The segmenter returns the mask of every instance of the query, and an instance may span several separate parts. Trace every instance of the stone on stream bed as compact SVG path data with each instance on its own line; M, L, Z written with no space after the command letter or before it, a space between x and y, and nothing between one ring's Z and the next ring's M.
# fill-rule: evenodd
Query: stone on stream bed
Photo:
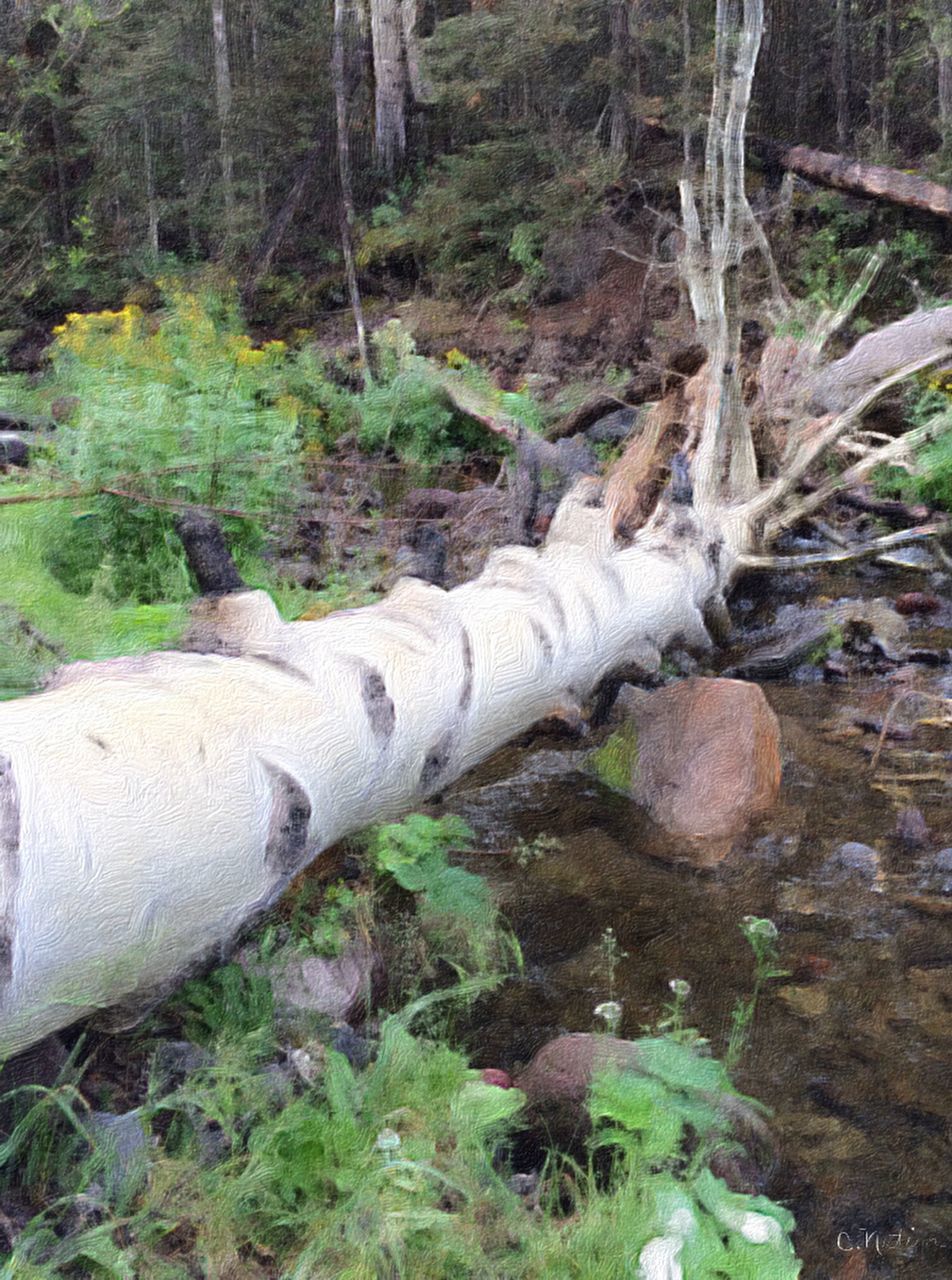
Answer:
M791 676L802 663L817 663L834 649L842 649L849 658L898 662L901 658L900 646L908 631L908 624L887 599L878 598L870 600L842 600L816 607L788 604L777 609L775 622L760 642L737 663L726 671L724 675L760 680Z
M759 686L735 680L691 677L655 692L626 698L629 720L593 757L597 773L610 785L622 788L670 833L705 840L728 840L741 833L752 819L770 810L778 796L781 776L780 735L778 721Z

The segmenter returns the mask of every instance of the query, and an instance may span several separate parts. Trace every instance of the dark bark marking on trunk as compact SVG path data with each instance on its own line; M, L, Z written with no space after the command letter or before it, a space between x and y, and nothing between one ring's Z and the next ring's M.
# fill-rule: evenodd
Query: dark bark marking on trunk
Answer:
M13 951L16 931L14 912L14 900L20 872L20 812L18 792L12 770L12 763L8 757L0 755L0 993L11 980L13 968Z
M452 730L448 730L429 751L425 758L419 781L419 790L424 796L430 794L434 790L436 782L447 766L454 741L454 734Z
M705 548L704 556L709 565L717 572L720 562L721 553L723 546L723 539L719 538L709 541Z
M546 666L551 666L553 659L553 651L554 651L552 639L548 631L537 621L533 619L530 624L534 636L541 647Z
M468 630L463 626L461 633L464 677L459 699L459 708L462 712L467 710L472 698L474 662L470 636Z
M578 596L580 602L593 631L597 633L599 624L598 611L592 598L588 592L583 589L579 589Z
M564 608L557 592L551 588L546 588L544 593L547 603L554 613L559 629L564 632L567 628L567 620Z
M310 677L302 670L281 658L271 655L260 653L252 653L235 655L239 657L245 657L271 666L292 678L309 684L313 683Z
M384 680L379 671L368 665L363 672L361 682L361 694L370 725L374 734L385 742L389 740L395 728L395 707L392 699L388 694Z
M309 797L300 783L284 770L266 763L265 767L272 782L272 806L268 837L265 850L265 864L268 870L282 876L294 874L305 863L309 846L308 831L312 808Z
M92 734L87 734L87 739L102 750L101 751L105 754L111 754L111 748L106 744L104 740L97 736Z

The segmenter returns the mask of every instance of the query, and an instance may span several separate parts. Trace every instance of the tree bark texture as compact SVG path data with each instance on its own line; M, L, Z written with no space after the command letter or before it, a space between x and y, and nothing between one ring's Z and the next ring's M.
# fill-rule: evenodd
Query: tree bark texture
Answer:
M332 51L332 76L335 97L338 170L341 192L340 231L349 295L355 324L359 357L365 381L369 376L369 364L364 317L357 276L353 242L356 217L353 193L346 71L347 34L353 18L347 0L335 0Z
M370 0L371 25L375 87L375 144L377 155L388 173L393 174L406 153L406 121L405 117L407 74L403 45L403 19L400 0Z

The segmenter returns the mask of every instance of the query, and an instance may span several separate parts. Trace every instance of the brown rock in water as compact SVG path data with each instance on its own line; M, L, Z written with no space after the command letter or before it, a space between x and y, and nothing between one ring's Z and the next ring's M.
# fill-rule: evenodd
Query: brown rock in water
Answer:
M634 712L637 737L637 761L632 773L632 797L647 808L654 819L672 833L692 837L723 839L740 834L752 819L772 808L779 791L781 771L779 724L760 687L740 680L691 677L649 695Z
M571 1033L559 1036L541 1047L521 1074L517 1074L513 1082L526 1096L529 1113L544 1129L550 1140L569 1148L591 1130L586 1100L593 1076L599 1070L613 1067L622 1071L643 1072L643 1060L637 1043L602 1034ZM768 1127L754 1109L741 1098L725 1094L716 1098L733 1137L747 1149L748 1157L739 1160L728 1158L735 1155L729 1141L726 1148L715 1152L718 1176L722 1176L734 1190L750 1192L763 1190L776 1156L773 1140Z
M905 593L897 597L894 606L897 612L903 615L911 615L921 613L931 613L936 611L941 607L941 602L936 596L916 591Z

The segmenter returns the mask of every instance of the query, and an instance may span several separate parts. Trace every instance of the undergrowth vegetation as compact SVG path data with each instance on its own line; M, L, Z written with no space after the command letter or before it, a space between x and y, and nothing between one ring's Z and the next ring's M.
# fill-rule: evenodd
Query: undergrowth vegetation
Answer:
M671 1275L785 1280L797 1276L789 1212L764 1197L733 1193L709 1168L712 1150L730 1142L729 1103L744 1103L702 1036L684 1025L685 983L655 1031L638 1042L639 1070L597 1070L587 1104L592 1130L585 1160L540 1147L528 1200L511 1164L512 1138L533 1121L532 1097L482 1078L454 1039L454 1013L500 982L518 955L483 881L455 863L473 838L460 819L416 816L368 833L360 879L318 891L308 880L235 962L186 984L129 1042L141 1066L138 1084L121 1112L94 1109L111 1101L81 1039L55 1085L18 1087L3 1097L5 1140L0 1143L0 1189L8 1206L14 1192L22 1217L2 1223L10 1249L0 1263L2 1280L104 1276L122 1280L184 1280L191 1276L310 1280L316 1277L517 1280ZM283 965L301 953L336 956L359 931L373 932L389 966L414 930L446 964L415 972L357 1032L287 1003L279 981ZM409 898L403 935L376 933L375 919L397 890ZM758 921L757 984L775 962L775 934ZM653 1270L666 1257L669 1271Z

